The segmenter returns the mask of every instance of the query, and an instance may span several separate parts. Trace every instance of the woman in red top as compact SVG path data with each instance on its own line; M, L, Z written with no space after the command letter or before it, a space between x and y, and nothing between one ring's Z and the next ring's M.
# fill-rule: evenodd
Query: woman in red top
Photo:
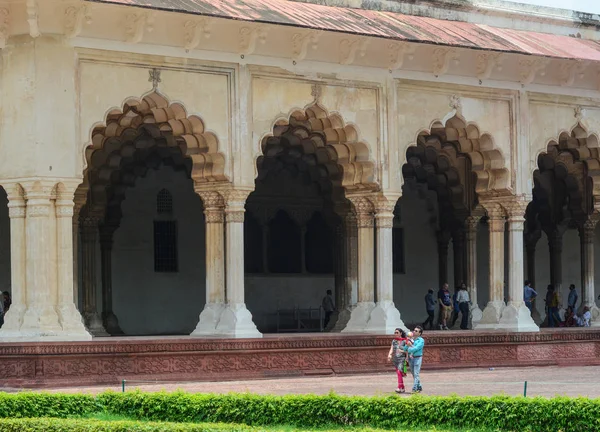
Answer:
M395 391L398 393L405 393L403 378L406 374L404 370L406 361L406 353L401 349L407 342L406 334L401 328L396 328L394 332L394 336L388 356L388 361L393 362L397 372L398 387Z

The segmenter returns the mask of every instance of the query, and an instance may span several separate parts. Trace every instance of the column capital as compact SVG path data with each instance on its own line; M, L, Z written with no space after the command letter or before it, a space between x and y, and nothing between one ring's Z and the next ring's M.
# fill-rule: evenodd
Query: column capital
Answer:
M600 214L596 213L592 213L594 214L589 215L587 219L584 223L579 226L579 232L580 236L585 243L593 243L594 239L594 235L597 224L600 220Z
M467 234L475 232L477 232L477 229L482 217L481 215L470 215L465 219L464 224L465 230Z
M371 198L370 199L373 205L377 228L393 228L394 211L399 195L385 195L381 194Z
M489 228L491 232L504 232L505 217L506 215L505 210L502 205L498 202L489 202L481 203L485 209L489 220Z
M205 223L224 223L225 218L224 217L225 200L221 192L213 190L195 190L202 200L204 208Z
M227 223L244 223L245 204L247 199L251 192L250 190L236 189L229 189L224 191L223 195L225 202L225 217Z
M502 206L505 210L509 221L521 222L525 220L525 215L528 203L525 201L517 197L517 198L507 201L502 202Z
M374 226L374 207L372 201L366 196L355 196L347 198L352 204L354 213L356 217L357 223L358 228L370 228Z
M7 195L8 201L9 217L12 219L21 218L25 218L26 210L25 192L23 188L19 183L13 182L3 182L2 185Z

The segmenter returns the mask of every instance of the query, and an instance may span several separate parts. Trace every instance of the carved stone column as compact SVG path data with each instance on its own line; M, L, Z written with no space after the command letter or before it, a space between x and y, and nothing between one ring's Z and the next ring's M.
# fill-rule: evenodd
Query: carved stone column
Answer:
M50 338L58 336L62 329L55 307L57 303L56 258L56 223L55 206L52 198L54 182L36 181L24 185L27 199L26 216L26 257L27 307L20 330L21 334L30 335L34 338L39 335L40 339L46 336Z
M79 188L75 191L74 200L74 206L72 226L73 250L73 276L74 280L73 282L74 302L79 311L83 309L81 302L79 273L80 263L80 244L79 240L80 230L80 214L82 209L85 204L87 197L87 191L83 188Z
M124 334L119 325L118 319L113 310L112 279L112 252L114 233L118 227L112 226L100 225L99 230L101 261L102 301L102 317L104 326L107 332L111 335L122 335Z
M552 232L548 233L548 240L550 256L550 276L551 284L554 285L555 291L561 295L562 291L562 242L563 232L556 227Z
M228 337L245 338L259 338L263 335L258 331L253 321L250 311L246 308L244 296L244 205L249 192L238 190L229 190L224 193L225 203L226 238L226 297L227 303L217 326L217 333Z
M25 219L26 213L25 193L21 185L15 183L9 184L2 184L8 196L8 204L10 223L11 270L11 286L12 304L6 315L4 324L0 330L0 338L16 338L20 337L20 330L22 323L24 314L27 308L26 254L26 223Z
M377 240L376 244L377 296L377 302L375 307L371 312L369 321L365 330L369 332L388 334L393 334L395 328L400 328L407 329L402 320L400 314L393 301L393 240L392 233L394 216L393 212L397 199L388 199L381 197L373 202L375 211L376 231Z
M448 251L450 238L450 234L446 231L438 231L437 234L438 256L438 275L439 289L443 284L448 282Z
M88 340L92 338L85 328L82 317L77 307L74 286L74 253L73 229L74 207L74 192L80 180L76 180L69 183L65 181L61 182L56 193L55 209L56 213L57 271L57 279L58 301L57 310L64 337L70 340L79 339Z
M452 232L453 253L454 275L454 288L457 289L462 283L466 283L466 275L464 274L465 266L465 247L464 249L465 241L465 232L463 228L458 228Z
M82 270L82 284L83 306L83 312L86 325L90 333L94 336L109 336L103 327L101 317L97 305L97 267L96 252L98 241L98 227L100 218L92 215L85 214L80 217L82 260L81 264Z
M581 260L582 284L582 290L581 294L582 302L582 306L588 306L592 315L591 326L600 326L600 311L595 302L596 298L594 280L594 234L596 226L600 218L600 214L592 214L588 219L580 228Z
M349 199L352 203L357 222L357 251L358 301L355 308L352 310L350 319L342 332L365 332L371 313L375 306L374 299L374 277L375 273L374 264L374 225L373 206L370 200L364 197L356 197Z
M523 235L525 218L526 202L517 199L503 205L508 215L509 243L509 300L507 306L503 309L498 328L512 331L525 332L534 332L539 331L539 327L534 322L530 312L523 300L523 286L524 282L523 271L524 265L523 261L524 237Z
M475 326L482 318L482 312L478 305L477 282L477 232L481 216L474 215L466 218L465 223L466 255L465 259L466 263L466 280L465 282L467 286L471 303L470 311L471 315L471 327Z
M192 336L209 335L215 335L219 321L225 305L225 232L224 199L221 193L213 191L198 191L204 205L205 224L206 284L206 300L204 308L200 314L196 329L191 334Z
M342 267L341 273L343 274L343 284L340 295L342 302L336 305L339 313L333 332L341 332L347 325L351 317L352 311L355 308L358 301L358 256L357 219L352 210L345 209L339 213L343 215L341 229L341 250L342 250L340 266Z
M504 209L497 203L490 203L488 204L483 204L488 214L488 218L490 240L489 263L490 276L489 287L489 301L483 312L482 318L478 324L473 328L478 329L494 329L498 326L503 308L505 307L504 299L504 241L505 219Z
M525 236L525 246L527 257L527 278L531 283L532 287L540 294L539 289L536 284L536 249L537 243L541 237L541 230L537 230L536 232L527 234ZM534 299L532 302L532 318L538 327L543 321L537 308L537 303L538 299ZM541 298L540 301L544 301Z

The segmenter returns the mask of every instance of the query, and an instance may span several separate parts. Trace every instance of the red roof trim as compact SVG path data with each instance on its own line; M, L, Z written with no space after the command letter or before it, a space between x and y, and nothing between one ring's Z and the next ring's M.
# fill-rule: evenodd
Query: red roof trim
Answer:
M503 52L507 52L556 58L595 61L600 61L600 42L544 33L497 28L484 25L407 15L390 12L334 7L282 0L85 0L93 2L131 6L158 10L298 27L406 41Z

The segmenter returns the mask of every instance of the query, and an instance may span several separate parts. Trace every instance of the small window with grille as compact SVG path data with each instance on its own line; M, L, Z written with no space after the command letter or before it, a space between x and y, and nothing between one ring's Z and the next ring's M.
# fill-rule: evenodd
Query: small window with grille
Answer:
M171 193L165 189L161 189L157 195L157 213L160 215L171 215L173 212L173 199Z

